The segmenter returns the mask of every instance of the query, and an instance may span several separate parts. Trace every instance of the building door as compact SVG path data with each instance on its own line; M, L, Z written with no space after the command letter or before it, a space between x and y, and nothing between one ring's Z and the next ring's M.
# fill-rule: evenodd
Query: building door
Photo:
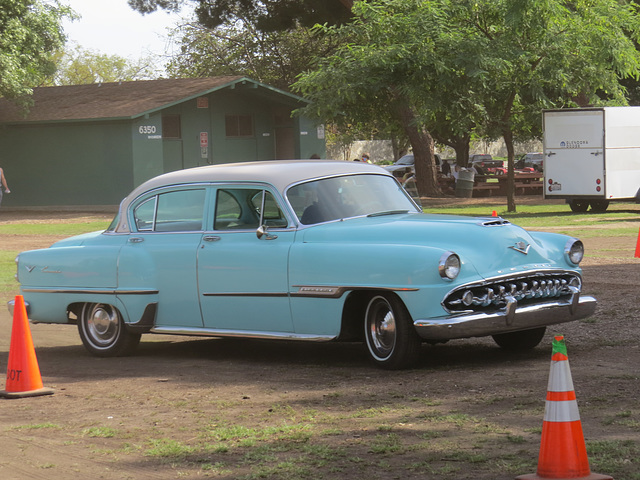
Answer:
M275 160L282 160L295 159L297 156L295 152L294 135L293 127L275 127Z
M275 150L274 154L276 160L297 159L294 131L295 122L291 116L291 110L287 108L279 108L275 110L273 117L275 140Z

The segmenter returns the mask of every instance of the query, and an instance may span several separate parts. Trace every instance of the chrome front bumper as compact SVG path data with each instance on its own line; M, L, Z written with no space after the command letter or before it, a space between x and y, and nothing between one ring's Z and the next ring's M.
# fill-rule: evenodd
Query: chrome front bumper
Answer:
M573 321L588 317L594 313L597 303L596 298L576 294L568 301L549 302L541 304L518 307L517 302L508 305L505 309L490 313L477 312L456 314L451 316L434 319L419 319L414 321L414 325L418 334L423 338L429 340L445 340L461 338L478 337L529 329Z

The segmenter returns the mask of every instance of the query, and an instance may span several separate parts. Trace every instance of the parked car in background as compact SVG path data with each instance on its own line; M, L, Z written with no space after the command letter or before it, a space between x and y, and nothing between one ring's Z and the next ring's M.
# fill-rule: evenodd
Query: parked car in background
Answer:
M413 154L406 154L399 159L391 165L387 165L383 167L386 170L391 173L398 178L403 178L407 174L415 174L415 159ZM442 161L441 157L438 153L434 154L435 158L436 167L438 171L441 171Z
M475 154L470 156L469 160L469 164L477 169L484 174L494 174L499 175L506 174L506 170L504 167L504 162L501 160L496 160L489 154Z
M595 312L596 299L581 294L583 245L580 240L560 234L527 231L499 217L472 217L424 214L390 173L378 166L357 162L311 161L261 162L208 166L176 171L151 179L132 191L121 203L117 216L106 230L64 239L45 249L21 252L17 258L17 276L31 322L75 324L85 348L94 355L104 357L131 354L146 333L316 341L362 341L373 363L389 370L411 366L420 356L422 342L436 343L459 338L491 336L500 347L519 351L537 346L549 325L581 319Z
M543 172L544 164L544 153L540 152L534 153L529 153L522 155L516 163L516 168L523 169L531 168L532 169L539 172Z

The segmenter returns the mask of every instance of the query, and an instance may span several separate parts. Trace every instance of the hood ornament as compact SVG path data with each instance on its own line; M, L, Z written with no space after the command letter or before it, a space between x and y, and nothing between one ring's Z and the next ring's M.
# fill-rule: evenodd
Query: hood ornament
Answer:
M516 242L514 246L513 246L508 247L523 254L527 255L531 245L526 243L522 241L518 241L520 242Z

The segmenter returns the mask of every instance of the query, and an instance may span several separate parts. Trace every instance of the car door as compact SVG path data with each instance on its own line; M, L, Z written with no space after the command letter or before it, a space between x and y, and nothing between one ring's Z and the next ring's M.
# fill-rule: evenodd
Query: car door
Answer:
M219 330L223 333L255 335L259 336L293 331L288 291L288 257L290 248L295 236L295 229L286 217L275 196L262 186L218 186L215 195L211 233L206 233L198 250L198 283L204 326L209 329ZM266 226L267 232L258 236L258 229Z
M133 204L131 211L131 233L125 245L121 250L118 263L118 273L120 288L157 290L157 299L155 326L202 327L202 320L198 298L196 266L197 251L203 235L203 225L207 191L204 186L198 187L177 187L148 195ZM133 306L137 298L127 297L126 302ZM150 301L140 297L140 301Z

